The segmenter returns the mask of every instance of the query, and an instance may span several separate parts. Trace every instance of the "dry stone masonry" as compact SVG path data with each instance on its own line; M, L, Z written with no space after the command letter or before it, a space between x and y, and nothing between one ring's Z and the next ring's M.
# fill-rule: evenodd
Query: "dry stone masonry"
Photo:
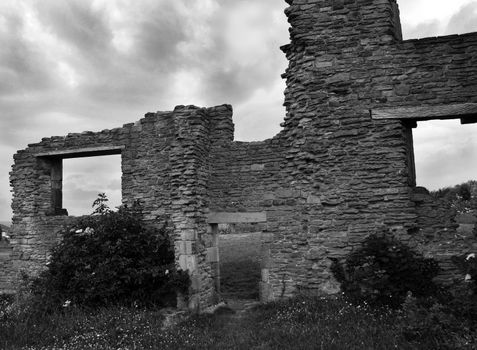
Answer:
M14 279L22 270L34 273L43 268L59 228L70 219L61 204L62 158L121 154L123 204L139 199L144 203L146 218L152 224L166 218L173 226L177 265L190 272L192 284L188 305L191 310L200 310L220 299L217 238L217 224L265 222L262 234L260 298L264 301L291 296L297 293L336 293L340 288L330 272L331 258L342 258L360 244L367 235L386 230L439 262L445 271L438 277L448 284L461 279L449 257L477 248L475 237L457 235L453 211L430 197L426 189L415 187L412 130L420 120L458 118L464 124L477 121L477 33L402 41L398 7L394 0L287 0L291 42L282 48L290 63L283 77L287 83L284 105L287 111L282 131L274 138L261 142L233 142L232 108L228 105L206 108L177 106L173 112L148 113L141 121L116 129L48 138L17 153L11 174L13 193L13 230L10 243L12 251L8 259L0 260L0 288L13 289Z

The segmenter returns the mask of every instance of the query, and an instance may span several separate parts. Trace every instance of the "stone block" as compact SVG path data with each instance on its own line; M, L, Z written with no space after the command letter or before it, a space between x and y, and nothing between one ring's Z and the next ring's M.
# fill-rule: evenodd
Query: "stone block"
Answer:
M250 168L253 171L263 171L265 167L265 165L263 164L252 164Z
M319 196L313 195L310 194L307 198L307 204L321 204L321 198Z
M219 260L219 255L218 248L216 247L209 247L211 248L207 248L207 252L206 261L209 262L218 262Z
M306 253L305 258L309 260L317 260L321 259L326 258L327 254L326 256L327 250L323 247L318 247L316 248L312 248Z
M320 68L325 68L334 66L332 61L320 61L316 60L314 66L319 69Z
M269 282L269 269L267 268L262 268L261 271L261 281L264 282Z
M273 291L272 287L270 283L262 282L260 282L259 285L259 289L260 301L262 302L266 302L273 301L274 299Z
M195 253L194 249L195 243L195 241L177 241L175 242L176 250L179 254L186 255L191 255Z
M261 235L261 239L262 243L269 243L273 242L274 238L274 234L271 232L262 232Z
M181 269L185 271L188 270L190 274L191 273L195 272L197 269L197 256L195 255L179 255L178 262Z

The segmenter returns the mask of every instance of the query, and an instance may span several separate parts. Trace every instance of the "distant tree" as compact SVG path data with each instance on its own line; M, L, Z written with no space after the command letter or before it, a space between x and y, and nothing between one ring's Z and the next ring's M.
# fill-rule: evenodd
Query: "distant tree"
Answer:
M436 191L432 191L431 195L435 197L443 200L449 203L459 214L468 213L477 213L477 181L473 180L451 187L442 188Z
M97 198L95 200L92 205L93 209L93 215L99 214L100 215L110 212L111 210L107 204L109 200L106 195L105 193L99 193Z

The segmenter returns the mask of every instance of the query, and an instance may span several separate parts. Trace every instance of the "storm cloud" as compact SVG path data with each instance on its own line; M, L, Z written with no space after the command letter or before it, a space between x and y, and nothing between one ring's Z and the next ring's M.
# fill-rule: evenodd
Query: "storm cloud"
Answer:
M280 129L279 123L284 119L283 94L285 83L280 77L288 64L279 47L288 43L288 24L283 11L287 4L281 0L173 0L70 0L66 1L2 0L0 7L0 168L0 220L8 220L12 213L6 204L10 201L8 174L15 150L25 148L28 143L37 142L43 137L85 131L117 127L140 118L147 112L173 109L175 105L186 104L209 106L225 103L233 104L237 140L260 140L274 136ZM405 37L421 37L477 30L476 1L464 0L437 3L431 0L400 0ZM79 212L82 206L87 213L97 193L106 191L115 206L120 200L119 171L117 159L97 163L93 158L89 163L73 162L65 167L65 200L73 213ZM425 137L433 132L420 127L416 132L417 148L429 150L416 163L424 181L436 166L430 158L436 139ZM459 146L449 159L477 159L475 143L470 142L464 149L471 153L463 155ZM95 172L94 181L87 174ZM467 138L459 133L459 140ZM458 129L452 126L447 132Z

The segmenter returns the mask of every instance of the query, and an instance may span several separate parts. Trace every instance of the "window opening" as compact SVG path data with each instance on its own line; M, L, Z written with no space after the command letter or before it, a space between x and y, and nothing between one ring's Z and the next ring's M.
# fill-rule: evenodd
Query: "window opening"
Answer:
M97 198L99 193L105 193L108 199L108 205L112 210L121 205L121 155L109 155L81 158L63 159L63 187L62 191L63 199L63 208L67 209L69 215L77 216L91 214L93 201Z
M220 278L221 294L224 299L259 299L259 283L261 279L261 234L266 228L265 223L246 223L242 224L219 224L219 235L218 242L220 254L219 266L220 272Z
M417 123L417 128L413 129L414 152L416 173L416 182L417 186L422 186L431 191L437 190L442 188L454 186L468 181L477 179L477 138L474 137L477 133L477 124L466 124L462 125L459 119L441 120L423 121Z

